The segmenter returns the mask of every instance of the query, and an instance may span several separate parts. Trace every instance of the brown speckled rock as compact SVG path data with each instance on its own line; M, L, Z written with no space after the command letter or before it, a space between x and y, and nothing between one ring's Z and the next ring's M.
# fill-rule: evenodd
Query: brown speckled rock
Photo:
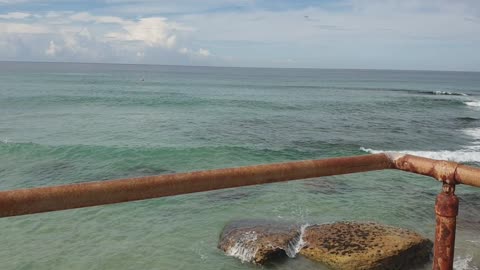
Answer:
M373 223L339 222L336 223L310 226L306 228L303 238L306 244L299 253L309 258L323 263L336 270L360 270L411 269L412 266L422 264L429 261L433 244L430 240L410 230Z
M218 247L228 255L238 258L242 260L258 264L263 264L269 260L276 257L284 257L288 255L293 256L291 249L295 247L295 243L299 240L300 232L299 227L293 224L275 222L260 220L242 220L233 222L225 226L221 234Z

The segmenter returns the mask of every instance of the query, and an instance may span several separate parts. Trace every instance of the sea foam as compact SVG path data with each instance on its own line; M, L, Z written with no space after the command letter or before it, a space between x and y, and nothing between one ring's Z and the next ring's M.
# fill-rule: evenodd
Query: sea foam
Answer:
M256 254L258 250L258 247L253 243L257 240L257 236L256 232L252 231L247 233L243 235L241 239L235 243L235 245L226 251L227 255L238 258L239 259L243 262L248 262L252 261Z
M419 156L433 159L454 161L457 162L480 162L480 152L473 149L464 149L466 150L447 151L449 150L435 151L421 151L409 150L393 151L402 154L407 154ZM380 153L388 152L389 151L379 150L361 147L360 150L373 154Z
M470 136L475 139L474 143L480 143L480 128L466 128L468 129L463 129L462 132L467 135Z
M461 257L457 256L454 260L454 263L453 268L457 270L479 270L479 268L477 266L473 265L472 264L473 259L471 255L467 255L466 257Z
M258 245L255 243L259 237L255 231L251 231L242 235L242 236L233 246L226 250L226 254L239 259L243 262L252 262L256 255L258 251ZM292 258L296 257L296 256L305 245L304 237L305 229L310 225L305 224L300 227L298 235L289 242L284 251L288 257Z
M463 96L468 96L468 94L463 93L459 92L455 92L441 91L433 91L432 93L436 95L446 95Z
M468 106L475 107L480 107L480 101L476 100L478 101L465 101L464 104Z
M392 152L400 154L409 154L429 158L442 160L446 160L458 162L480 162L480 128L469 128L461 130L463 133L473 138L472 145L464 146L463 149L451 151L453 150L426 151L410 150L406 150L392 151ZM363 151L374 154L379 153L389 153L390 151L380 150L362 147L359 148Z
M310 225L306 224L305 224L300 227L300 231L299 235L292 240L288 245L287 249L285 251L288 257L293 258L295 257L306 244L307 243L304 241L304 237L305 229Z

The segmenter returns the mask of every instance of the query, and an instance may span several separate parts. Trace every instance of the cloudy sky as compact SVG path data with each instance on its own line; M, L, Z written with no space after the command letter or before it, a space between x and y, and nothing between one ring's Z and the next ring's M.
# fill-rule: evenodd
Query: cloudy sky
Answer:
M0 60L15 61L49 61L127 63L273 67L364 68L387 69L468 70L480 71L480 0L339 0L294 0L180 0L172 1L138 0L107 0L99 1L77 0L64 1L28 0L0 0Z

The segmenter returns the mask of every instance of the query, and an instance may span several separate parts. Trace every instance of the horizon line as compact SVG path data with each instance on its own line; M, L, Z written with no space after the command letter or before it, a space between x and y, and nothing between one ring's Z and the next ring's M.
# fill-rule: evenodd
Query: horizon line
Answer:
M184 67L194 67L217 68L232 68L259 69L309 69L328 70L359 70L368 71L366 70L375 71L410 71L433 72L451 72L474 73L480 73L480 70L441 70L419 69L393 69L387 68L383 69L379 68L336 68L314 67L279 67L257 66L259 67L251 66L234 66L200 65L193 65L171 64L162 64L140 63L125 63L103 62L83 62L51 61L37 61L15 60L0 60L0 63L17 63L48 64L83 64L106 65L126 65L149 66L161 66Z

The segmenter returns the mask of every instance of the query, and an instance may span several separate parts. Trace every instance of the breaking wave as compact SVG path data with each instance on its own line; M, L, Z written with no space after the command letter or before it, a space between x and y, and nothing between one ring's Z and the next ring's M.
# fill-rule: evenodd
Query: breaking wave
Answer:
M480 162L480 152L471 147L473 149L468 149L452 151L447 150L435 151L416 151L412 150L392 151L393 152L404 154L409 154L429 158L433 159L446 160L458 162ZM365 152L374 154L379 153L389 152L390 151L378 150L362 147L359 149Z
M468 94L463 93L459 92L455 92L443 91L433 91L432 94L437 95L445 95L462 96L468 96Z
M243 234L239 240L231 247L226 250L226 254L239 259L243 262L253 262L256 255L260 247L256 243L258 236L256 231L250 231ZM305 230L310 224L304 224L300 226L297 236L292 239L288 242L287 246L279 248L284 250L286 255L291 258L295 258L300 251L306 244L304 240L304 236Z
M296 237L290 241L286 250L285 251L288 257L293 258L294 258L306 244L303 238L304 238L305 229L310 225L306 224L305 224L300 227L300 232L297 237Z
M429 158L442 160L446 160L458 162L480 162L480 128L468 128L462 130L463 133L473 138L472 144L464 147L463 149L451 151L453 150L426 151L408 150L391 151L379 150L364 147L360 147L360 150L365 152L374 154L378 153L393 152L403 154L409 154Z
M258 246L254 244L257 239L257 236L256 232L252 231L242 235L242 238L238 241L230 248L226 252L227 255L240 259L243 262L251 262L255 256L258 250Z
M467 128L462 130L465 134L470 136L475 139L474 143L476 144L480 143L480 128Z
M480 101L465 101L464 104L468 106L475 107L480 107Z

